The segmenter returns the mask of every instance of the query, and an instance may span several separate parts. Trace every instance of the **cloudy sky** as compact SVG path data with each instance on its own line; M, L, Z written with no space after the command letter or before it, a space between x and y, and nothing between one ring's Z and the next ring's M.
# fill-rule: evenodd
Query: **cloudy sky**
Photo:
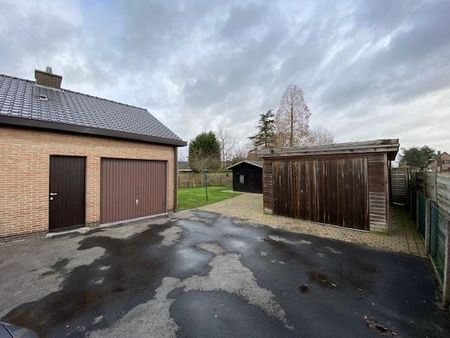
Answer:
M329 129L334 133L336 141L351 141L381 138L399 138L403 147L427 144L437 149L450 151L450 1L381 0L351 1L210 1L88 1L0 0L0 73L34 79L33 69L51 65L55 73L63 75L63 87L147 108L181 137L188 141L201 131L226 127L241 142L254 133L259 113L277 107L283 90L291 82L301 86L312 113L311 124Z

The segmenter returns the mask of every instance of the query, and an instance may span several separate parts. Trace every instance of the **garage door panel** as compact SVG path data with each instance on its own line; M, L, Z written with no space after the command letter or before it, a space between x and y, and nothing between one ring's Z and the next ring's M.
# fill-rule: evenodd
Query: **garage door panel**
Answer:
M118 159L102 159L101 172L101 222L104 223L135 218L147 216L166 212L166 162L160 161L134 160Z
M166 211L166 167L164 162L160 162L140 161L136 167L137 186L136 187L136 198L138 202L136 206L136 217L143 217L148 215L161 213Z
M116 160L108 159L106 160L102 160L102 173L101 214L101 218L102 222L108 222L125 219L132 214L135 207L133 188L134 183L131 175L126 175L130 168L129 163L122 160Z

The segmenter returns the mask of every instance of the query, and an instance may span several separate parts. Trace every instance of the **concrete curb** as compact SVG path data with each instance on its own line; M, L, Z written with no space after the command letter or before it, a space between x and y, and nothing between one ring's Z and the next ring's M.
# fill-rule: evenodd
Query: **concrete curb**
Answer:
M46 238L51 239L56 238L63 237L67 235L76 234L84 234L91 230L89 227L81 227L83 228L79 228L71 230L56 232L47 233L45 236Z

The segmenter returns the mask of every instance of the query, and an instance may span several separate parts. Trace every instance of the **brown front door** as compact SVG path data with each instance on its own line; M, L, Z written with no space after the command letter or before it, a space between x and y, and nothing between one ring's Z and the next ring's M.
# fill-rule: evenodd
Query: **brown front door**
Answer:
M158 214L166 212L166 162L162 161L139 160L125 159L101 159L101 222L105 223L129 219Z
M85 157L50 156L49 203L49 231L57 231L65 228L78 227L85 225Z

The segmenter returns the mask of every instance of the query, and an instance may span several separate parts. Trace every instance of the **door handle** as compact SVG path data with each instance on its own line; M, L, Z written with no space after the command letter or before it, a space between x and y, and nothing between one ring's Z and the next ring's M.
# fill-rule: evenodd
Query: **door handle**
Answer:
M50 196L57 196L57 193L50 192Z

